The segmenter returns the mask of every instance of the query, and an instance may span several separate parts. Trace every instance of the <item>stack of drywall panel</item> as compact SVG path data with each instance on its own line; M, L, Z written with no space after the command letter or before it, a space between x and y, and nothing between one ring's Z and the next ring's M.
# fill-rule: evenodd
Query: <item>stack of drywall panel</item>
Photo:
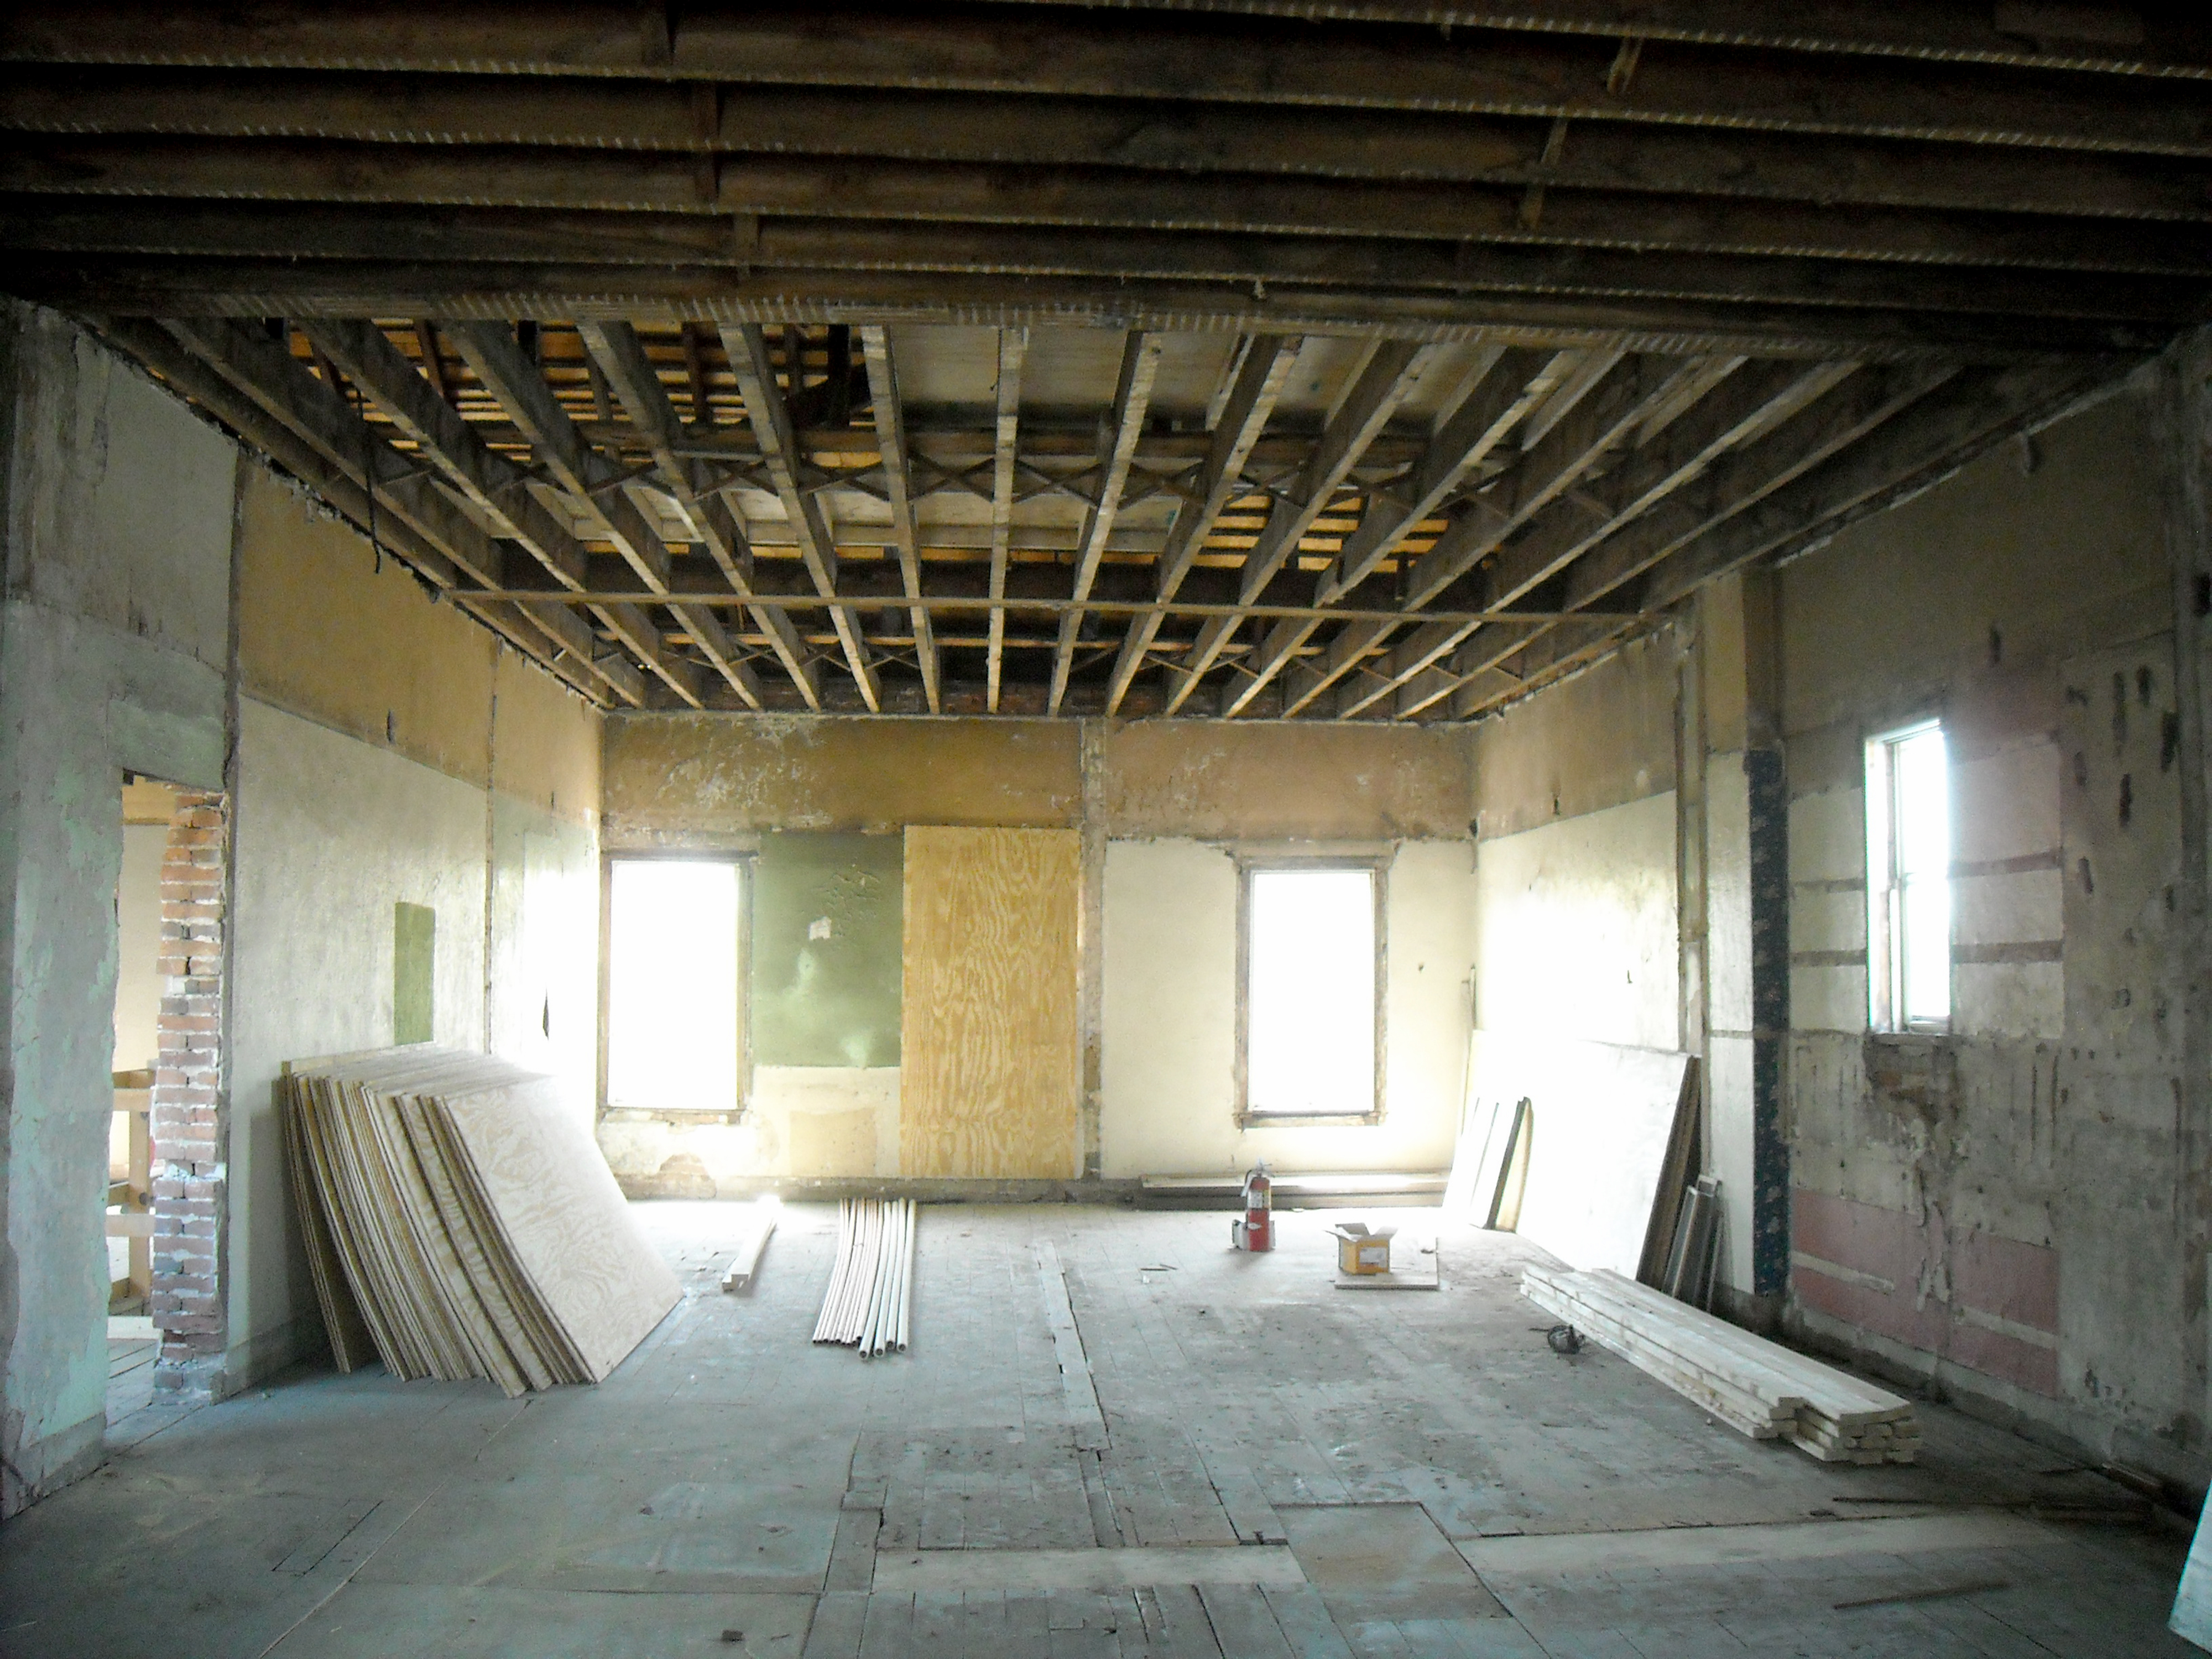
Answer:
M1610 1271L1583 1273L1531 1267L1524 1272L1522 1291L1531 1301L1622 1355L1717 1418L1753 1437L1785 1439L1823 1462L1913 1462L1921 1441L1911 1402L1735 1327Z
M398 1377L490 1378L508 1393L604 1378L679 1299L675 1277L637 1228L599 1152L551 1081L485 1055L418 1046L291 1064L284 1078L288 1143L299 1160L295 1179L318 1297L342 1369L364 1358L356 1333L363 1329L388 1370Z

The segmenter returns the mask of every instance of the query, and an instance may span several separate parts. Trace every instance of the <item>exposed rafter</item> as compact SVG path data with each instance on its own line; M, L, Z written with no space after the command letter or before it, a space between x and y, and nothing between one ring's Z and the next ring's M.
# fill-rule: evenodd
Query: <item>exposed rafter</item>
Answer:
M674 447L683 436L682 425L638 337L627 322L580 324L579 333L592 359L635 423L648 438L659 477L670 489L699 544L705 547L734 592L751 594L751 554L743 528L726 500L715 489L701 489L702 463L677 456ZM768 636L773 651L810 708L819 708L818 671L787 615L757 606L748 613ZM761 707L761 690L748 665L716 663L749 707Z
M1158 599L1174 599L1224 508L1243 489L1243 469L1275 407L1303 343L1296 337L1263 335L1252 341L1214 432L1212 444L1200 470L1197 488L1177 514L1158 562L1156 585ZM1105 712L1116 713L1158 635L1159 619L1149 615L1133 622L1114 666L1106 696Z
M1079 544L1073 581L1073 598L1079 604L1090 595L1117 518L1138 444L1147 416L1163 349L1159 337L1139 332L1130 334L1124 345L1113 404L1100 421L1098 460L1102 474L1097 496L1086 516ZM1083 619L1080 609L1073 609L1061 617L1047 699L1047 712L1057 714L1063 702Z
M1022 376L1029 336L1025 328L1005 328L998 331L995 395L994 450L992 477L988 583L994 607L989 615L986 676L986 706L992 714L1000 711L1006 619L1000 602L1006 596L1015 491Z
M723 346L744 398L746 416L802 559L817 592L825 598L836 596L837 555L817 503L801 484L798 442L786 398L801 391L802 367L796 362L787 363L788 393L778 385L764 331L757 325L725 325L720 331ZM841 606L830 614L844 659L868 710L881 708L881 686L854 614Z
M871 325L860 330L875 428L896 556L905 595L912 602L923 598L919 539L911 463L896 364L888 329ZM930 713L942 713L941 666L929 611L917 602L909 607L917 669Z

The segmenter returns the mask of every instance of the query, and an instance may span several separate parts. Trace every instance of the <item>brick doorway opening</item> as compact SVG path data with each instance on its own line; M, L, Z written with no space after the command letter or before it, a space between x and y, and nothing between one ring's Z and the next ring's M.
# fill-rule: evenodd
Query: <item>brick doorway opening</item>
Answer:
M227 1173L224 981L228 902L228 811L224 793L188 789L125 775L125 868L118 900L117 1116L138 1115L115 1136L110 1176L128 1139L128 1176L111 1187L108 1231L132 1235L129 1279L112 1282L111 1311L137 1314L125 1332L111 1318L111 1417L125 1376L132 1376L148 1397L212 1394L226 1344L222 1266ZM145 902L146 877L152 874L156 903Z

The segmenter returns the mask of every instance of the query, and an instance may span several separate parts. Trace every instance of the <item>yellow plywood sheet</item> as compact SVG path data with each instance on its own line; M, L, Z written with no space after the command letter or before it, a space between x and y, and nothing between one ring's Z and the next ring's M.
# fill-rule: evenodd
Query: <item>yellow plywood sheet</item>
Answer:
M1081 837L1076 831L913 826L906 830L900 1145L902 1173L920 1176L1066 1178L1078 1174L1078 925Z

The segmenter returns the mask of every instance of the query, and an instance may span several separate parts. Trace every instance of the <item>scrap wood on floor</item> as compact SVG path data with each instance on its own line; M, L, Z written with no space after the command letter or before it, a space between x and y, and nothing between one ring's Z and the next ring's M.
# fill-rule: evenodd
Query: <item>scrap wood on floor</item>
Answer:
M560 1383L603 1381L681 1298L674 1275L637 1226L600 1152L552 1080L486 1055L421 1045L288 1064L283 1081L285 1142L313 1282L338 1369L349 1371L376 1357L397 1379L489 1377L510 1396Z
M1582 1273L1532 1266L1525 1270L1521 1290L1528 1299L1628 1359L1715 1417L1756 1439L1784 1439L1820 1461L1868 1464L1913 1462L1922 1440L1911 1402L1608 1271Z

